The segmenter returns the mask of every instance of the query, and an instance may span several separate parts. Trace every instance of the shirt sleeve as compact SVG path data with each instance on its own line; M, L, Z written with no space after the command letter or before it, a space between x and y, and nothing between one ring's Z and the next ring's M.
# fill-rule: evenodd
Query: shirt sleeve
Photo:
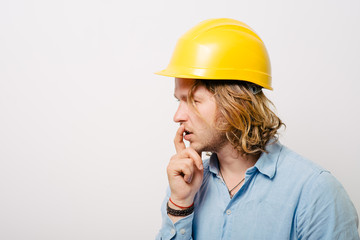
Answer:
M352 240L359 240L358 225L358 216L355 208L345 190L339 182L328 172L324 171L310 179L304 187L303 192L299 201L296 217L298 239L316 240L323 239Z
M192 240L192 225L194 213L191 214L181 219L174 224L170 218L169 217L166 210L168 200L169 200L170 193L169 188L166 195L161 207L162 223L161 229L156 237L156 240Z

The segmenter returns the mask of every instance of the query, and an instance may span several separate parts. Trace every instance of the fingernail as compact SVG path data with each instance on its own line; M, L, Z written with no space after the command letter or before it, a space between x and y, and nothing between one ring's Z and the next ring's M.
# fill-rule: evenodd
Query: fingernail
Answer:
M192 180L192 176L189 176L187 182L190 183L191 183Z

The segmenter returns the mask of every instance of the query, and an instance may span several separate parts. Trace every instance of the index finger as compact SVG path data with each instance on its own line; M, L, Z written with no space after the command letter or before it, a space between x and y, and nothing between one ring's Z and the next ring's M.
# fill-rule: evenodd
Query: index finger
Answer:
M180 154L184 157L190 157L194 162L198 169L201 170L203 169L203 165L201 157L198 152L197 152L191 147L190 147L185 150L187 151L184 151Z
M185 130L185 129L184 125L180 125L179 129L177 131L174 139L174 143L177 154L178 153L185 149L186 149L185 142L184 144L183 138L183 134Z

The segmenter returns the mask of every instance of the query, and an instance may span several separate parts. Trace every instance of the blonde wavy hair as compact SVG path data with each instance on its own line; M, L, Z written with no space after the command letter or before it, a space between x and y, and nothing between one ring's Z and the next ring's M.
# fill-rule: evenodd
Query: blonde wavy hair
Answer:
M196 80L189 92L188 100L194 105L193 94L196 88L201 85L205 86L207 90L214 94L219 114L217 118L216 126L220 131L224 132L228 140L240 153L256 155L266 151L264 146L271 140L278 141L278 130L285 125L275 113L270 108L275 106L264 94L257 85L241 81L227 80Z

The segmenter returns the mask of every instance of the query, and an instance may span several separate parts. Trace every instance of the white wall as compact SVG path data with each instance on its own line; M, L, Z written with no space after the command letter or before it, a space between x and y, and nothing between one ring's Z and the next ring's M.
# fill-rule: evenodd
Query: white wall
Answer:
M52 1L18 0L1 0L0 5L0 239L47 239L153 239L161 223L159 209L167 184L165 169L169 158L173 153L172 138L177 127L171 120L177 104L173 99L173 80L152 74L167 65L177 38L193 25L208 18L229 17L244 21L256 30L266 43L272 62L274 91L266 93L274 102L281 117L287 125L286 131L282 133L281 142L330 170L344 185L356 207L360 212L360 193L358 189L360 178L359 148L360 120L360 59L360 1L310 0L297 1L279 0L177 1L155 0L151 1L73 0Z

